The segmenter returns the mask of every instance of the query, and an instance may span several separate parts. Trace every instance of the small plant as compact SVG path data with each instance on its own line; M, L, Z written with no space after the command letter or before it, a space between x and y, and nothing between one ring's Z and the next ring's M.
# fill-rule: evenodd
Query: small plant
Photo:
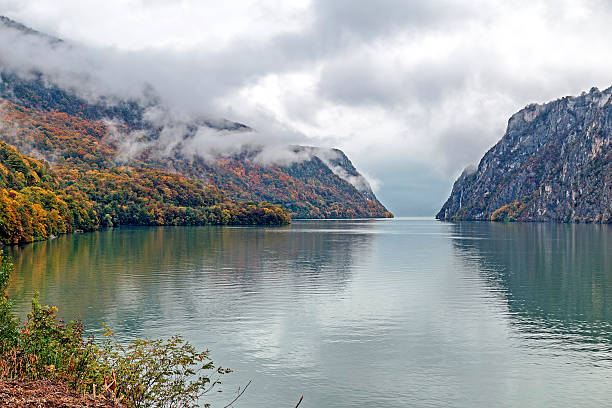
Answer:
M58 380L79 391L87 391L99 376L91 367L97 356L97 347L91 342L83 341L83 325L79 322L62 323L56 316L57 307L41 306L38 300L38 293L34 294L32 301L32 309L19 331L19 321L11 315L2 319L10 321L12 325L11 330L2 330L0 341L4 344L1 354L0 377L6 378L51 379ZM7 303L6 294L3 294Z
M12 305L6 293L7 288L10 275L13 269L13 265L0 249L0 355L14 347L17 343L19 335L18 328L19 323L12 313Z
M41 306L38 299L40 295L36 292L32 300L32 308L20 333L18 345L18 350L27 363L16 372L18 376L29 378L50 378L60 380L80 391L87 391L88 385L93 383L96 377L95 370L91 370L92 363L96 357L96 347L92 341L86 342L83 337L84 328L81 322L71 322L65 325L57 316L57 307Z
M231 370L220 367L215 368L209 356L209 351L198 352L194 347L179 336L174 336L167 339L138 339L124 347L117 342L111 330L107 327L105 335L110 339L102 347L100 362L106 369L104 389L117 399L134 408L147 407L163 408L170 407L197 407L201 397L215 388L220 383L220 376L231 372ZM210 407L209 403L203 406Z

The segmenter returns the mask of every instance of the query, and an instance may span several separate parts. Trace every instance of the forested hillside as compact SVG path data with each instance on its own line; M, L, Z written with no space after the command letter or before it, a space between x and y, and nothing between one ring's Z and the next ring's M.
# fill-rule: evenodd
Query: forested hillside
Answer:
M0 243L4 244L28 242L47 238L52 235L70 232L78 229L85 230L91 230L97 228L98 222L93 204L88 200L86 195L74 187L62 187L58 177L52 172L47 164L20 154L17 150L3 142L0 142Z
M45 73L45 66L34 69L16 68L0 58L0 139L16 146L21 153L48 161L61 179L67 182L73 177L76 186L91 195L97 211L103 215L105 224L139 223L180 223L182 218L193 219L193 214L171 211L169 207L190 208L174 197L165 202L167 196L152 188L159 200L154 212L148 195L139 196L140 184L130 187L132 182L157 180L160 174L177 174L176 183L192 183L195 189L215 187L218 194L226 198L223 203L213 203L234 215L228 222L253 222L243 211L277 211L276 207L265 204L228 204L233 201L242 203L269 202L286 208L293 217L308 218L393 217L377 199L368 183L340 150L298 146L280 148L298 153L299 159L280 162L257 160L259 145L238 145L237 153L226 153L204 158L185 147L201 132L221 132L226 144L233 145L231 138L241 133L255 131L246 125L219 118L190 117L186 119L169 112L151 88L136 100L127 100L111 95L92 93L81 80L64 82L61 86ZM72 47L69 43L36 31L2 16L0 26L31 41L52 54L57 47ZM94 177L102 177L107 188L130 189L135 195L129 197L134 207L127 210L105 208L120 201L106 202L89 189L86 180L93 182ZM131 169L111 175L106 172L118 166L162 171L161 173L139 171L136 177ZM165 112L166 116L161 122L151 118L150 111ZM207 215L205 219L220 219L224 222L227 217ZM173 141L167 138L168 129L173 135ZM199 140L204 146L209 140Z
M224 200L223 195L214 187L162 171L124 167L105 170L86 170L77 167L59 166L57 172L52 170L46 162L23 155L10 145L0 141L0 244L13 244L30 242L69 232L94 230L101 226L126 225L223 225L230 224L253 225L276 225L290 223L290 218L286 211L277 206L266 203L239 203Z
M198 157L187 157L175 151L160 155L155 140L160 132L142 120L142 108L135 103L122 102L112 105L90 104L54 86L48 86L39 79L25 81L14 75L2 74L0 90L3 120L1 125L5 130L0 137L16 146L24 153L47 159L56 167L75 166L88 169L110 168L122 162L121 139L111 135L107 118L116 118L119 123L113 123L113 132L123 135L144 128L142 143L148 143L152 146L129 158L129 166L155 168L193 178L215 186L230 199L242 202L267 201L287 208L293 217L306 218L326 218L393 217L379 201L345 154L338 150L298 147L293 149L312 149L311 158L286 165L264 164L251 159L257 154L256 150L208 161ZM248 129L245 125L224 121L213 125L225 129ZM360 189L338 175L338 171L365 183ZM334 158L326 164L316 153L324 152ZM193 135L185 134L185 140Z

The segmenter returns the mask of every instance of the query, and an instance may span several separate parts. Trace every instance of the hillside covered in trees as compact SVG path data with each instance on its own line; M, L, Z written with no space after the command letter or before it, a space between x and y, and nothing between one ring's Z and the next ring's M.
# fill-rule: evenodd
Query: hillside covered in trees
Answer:
M50 236L74 231L78 229L85 230L91 230L97 228L98 222L93 205L82 192L73 187L62 187L57 175L51 171L48 164L20 154L17 150L3 142L0 142L0 244L28 242L46 238Z
M238 224L276 225L290 223L290 217L284 209L268 203L240 203L224 200L223 195L214 187L176 175L156 170L125 167L102 170L86 170L82 168L61 166L54 172L47 163L21 154L13 147L0 141L0 244L13 244L30 242L69 232L94 230L102 226L125 225L215 225Z
M153 168L195 179L216 187L230 199L241 202L264 201L279 205L289 210L291 216L302 218L351 218L392 217L391 213L379 202L365 180L357 171L347 157L339 150L294 146L295 151L308 153L310 158L285 165L263 164L253 158L259 153L255 150L207 161L198 156L186 157L179 148L161 155L158 140L160 129L155 129L142 121L142 111L138 105L125 102L112 107L92 105L53 86L47 86L40 80L25 81L15 76L0 74L2 78L0 85L0 112L2 118L0 138L18 147L21 152L47 160L56 168L105 169L127 164L133 167ZM126 148L122 143L124 136L140 132L143 134L136 142L148 147L128 157L124 157ZM224 129L249 128L233 122L223 122ZM109 122L108 115L115 115L119 122ZM346 178L360 181L359 189ZM188 140L194 134L186 133L183 139Z
M241 142L241 134L256 132L244 124L222 119L208 119L200 116L184 118L169 111L156 96L154 88L148 89L137 101L104 94L91 95L86 84L77 81L75 86L57 82L55 76L45 74L46 67L26 68L0 59L0 139L16 147L20 153L48 162L63 188L71 187L83 193L92 202L99 221L105 225L140 224L193 224L198 217L214 223L260 223L251 216L260 213L268 224L270 210L280 217L278 222L285 223L287 217L274 205L284 207L291 216L302 218L352 218L393 217L378 200L366 180L340 150L300 146L278 146L284 153L296 156L295 160L258 160L261 145ZM72 47L70 43L38 32L7 18L0 18L0 27L13 35L23 38L50 53ZM196 145L206 145L212 140L219 140L235 149L211 156L197 151ZM186 208L218 208L221 215L195 214ZM212 133L217 139L202 139L201 134ZM190 197L208 195L204 201ZM117 194L118 190L129 190L130 194ZM110 189L114 192L108 196L105 189Z

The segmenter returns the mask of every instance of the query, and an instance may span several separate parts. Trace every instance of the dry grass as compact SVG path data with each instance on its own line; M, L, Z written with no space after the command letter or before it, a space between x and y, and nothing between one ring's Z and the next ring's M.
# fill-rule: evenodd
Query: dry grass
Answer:
M79 393L59 383L47 380L0 380L0 407L21 408L75 408L79 407L106 408L123 408L123 406L114 401L109 400L99 396L95 399L93 395Z

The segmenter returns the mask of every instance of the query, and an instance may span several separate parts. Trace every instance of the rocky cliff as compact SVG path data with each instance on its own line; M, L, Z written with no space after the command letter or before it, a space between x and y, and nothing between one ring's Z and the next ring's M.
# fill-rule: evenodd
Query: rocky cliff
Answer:
M504 137L484 155L477 167L467 168L454 184L450 197L436 216L440 220L546 221L567 222L588 222L611 223L612 217L612 87L603 91L593 88L588 92L576 97L565 97L543 105L533 104L526 107L511 117Z

